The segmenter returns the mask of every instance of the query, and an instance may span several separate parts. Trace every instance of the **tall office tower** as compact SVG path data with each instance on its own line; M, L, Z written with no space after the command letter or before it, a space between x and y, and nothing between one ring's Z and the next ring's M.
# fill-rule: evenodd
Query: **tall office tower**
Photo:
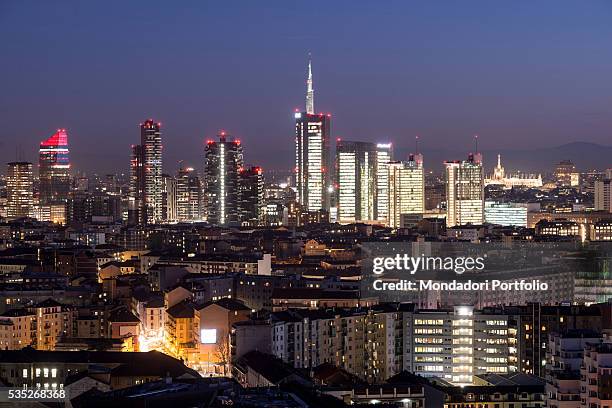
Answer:
M569 160L563 160L556 165L555 171L555 175L557 186L562 187L575 187L579 186L580 182L580 174L577 170L573 162Z
M264 177L261 167L251 167L242 170L239 174L240 179L239 188L239 202L240 220L242 225L251 226L257 226L262 224L264 220Z
M27 217L31 216L33 208L33 182L32 163L28 162L12 162L8 163L6 185L7 183L7 217L12 218Z
M424 175L423 162L423 156L420 154L411 154L408 161L396 161L388 163L388 225L392 228L398 228L413 225L421 219L425 210Z
M171 222L177 221L177 179L167 174L163 174L162 177L163 189L162 187L163 217L164 221Z
M181 167L177 174L176 195L177 217L178 221L197 221L202 219L202 201L201 192L202 192L200 179L192 167Z
M61 204L66 202L70 188L70 165L67 133L65 129L58 129L56 133L40 143L39 154L40 201L41 205Z
M376 163L377 168L376 185L376 220L388 224L389 195L388 188L389 164L393 159L393 151L391 143L380 143L376 145Z
M594 206L596 211L601 211L612 212L612 180L608 178L601 181L595 181L594 195L595 193L594 202Z
M224 131L219 134L219 141L207 141L205 152L205 175L207 210L207 218L209 223L215 225L239 225L239 173L243 165L243 154L240 140L229 140Z
M128 224L133 225L139 224L141 225L146 223L146 218L143 211L144 187L143 183L144 179L143 154L143 150L141 145L131 145L130 172L128 206Z
M162 155L161 124L149 119L140 125L141 135L141 142L143 170L142 175L143 196L142 205L143 216L147 223L157 223L163 221L162 210Z
M130 173L130 187L129 218L130 222L141 225L160 222L164 221L163 212L163 192L162 159L161 124L150 119L140 124L141 138L141 145L133 145L132 149Z
M480 153L470 154L467 161L449 161L445 162L446 177L446 188L447 214L446 223L448 227L469 224L482 224L484 221L484 183L483 174L482 157Z
M329 210L330 204L331 177L330 154L330 127L331 115L315 114L314 105L314 96L311 65L309 60L309 71L307 85L306 112L295 112L295 166L298 201L304 210L312 212L322 210Z
M374 143L346 141L338 139L336 147L336 172L338 215L338 222L343 223L349 223L360 221L374 220L376 211L377 176L377 151Z

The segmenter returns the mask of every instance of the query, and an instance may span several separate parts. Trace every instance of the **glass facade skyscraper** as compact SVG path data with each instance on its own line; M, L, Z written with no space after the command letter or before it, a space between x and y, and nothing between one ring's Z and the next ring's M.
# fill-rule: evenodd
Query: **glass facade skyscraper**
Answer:
M377 167L377 152L375 144L366 142L358 142L338 140L336 147L336 171L338 214L338 219L340 223L374 220L376 211Z
M388 217L388 225L393 228L397 228L404 227L408 223L421 218L425 210L424 177L423 160L423 156L419 154L411 154L408 161L397 161L389 163L388 168L388 202L389 206Z
M130 217L131 223L143 224L158 223L164 221L163 195L162 156L161 124L150 119L140 124L141 140L140 145L133 145L130 170Z
M33 182L32 163L28 162L10 162L7 167L7 177L6 181L7 191L7 216L10 218L28 217L32 215L33 205Z
M239 140L230 140L224 131L219 136L219 141L207 140L205 151L205 182L207 209L207 219L210 224L217 225L239 225L239 173L243 166L243 153L241 144Z
M380 143L376 145L376 163L377 168L376 185L377 194L376 195L376 220L385 224L388 224L389 199L388 185L389 181L389 164L393 159L393 148L391 143Z
M68 143L68 136L65 129L58 129L56 133L40 143L39 152L40 205L62 204L66 203L70 189L70 165Z
M323 209L328 211L330 206L330 191L333 187L331 183L330 142L330 127L331 115L320 113L315 115L311 65L309 61L309 68L306 104L307 108L305 112L296 111L294 115L295 121L295 173L298 201L304 210L311 212L315 212Z
M467 161L449 161L445 162L446 179L446 189L447 211L446 223L447 227L470 224L477 225L484 223L484 181L482 161L482 156L478 153L474 154L470 154Z

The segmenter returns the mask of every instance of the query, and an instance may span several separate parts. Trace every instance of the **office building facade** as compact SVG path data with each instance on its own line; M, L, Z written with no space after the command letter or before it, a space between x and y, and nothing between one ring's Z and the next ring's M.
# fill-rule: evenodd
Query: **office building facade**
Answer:
M42 205L62 204L67 201L70 188L70 165L68 143L68 136L65 129L59 129L52 136L40 143L39 154L40 203Z
M377 154L376 147L373 143L338 140L336 147L336 187L338 211L338 219L340 223L350 223L360 221L375 220L377 189Z
M416 222L423 214L425 210L424 177L423 160L423 156L419 154L411 154L408 161L399 161L388 163L388 226L394 228L400 228Z
M6 181L7 195L7 216L11 218L30 217L32 213L34 203L33 198L33 182L32 163L28 162L12 162L7 164L7 177Z
M262 168L257 166L246 168L241 170L239 174L239 197L240 219L242 225L249 226L257 226L262 224L264 220L264 178Z
M239 174L243 166L243 150L239 140L231 140L225 132L221 132L218 141L207 140L205 151L205 185L207 208L207 221L213 225L239 225L239 185L240 181Z
M482 157L479 153L474 154L470 154L467 161L445 161L446 185L447 213L446 223L448 227L470 224L482 224L484 221L484 185Z
M376 220L384 224L388 224L389 210L389 164L393 159L393 147L391 143L378 143L376 146Z

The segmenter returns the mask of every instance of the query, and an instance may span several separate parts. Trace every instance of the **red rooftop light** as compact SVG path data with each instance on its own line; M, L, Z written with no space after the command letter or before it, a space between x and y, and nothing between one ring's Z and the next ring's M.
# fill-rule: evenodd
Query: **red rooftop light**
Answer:
M68 138L67 133L65 129L58 129L56 133L55 133L47 139L41 142L40 146L48 147L51 146L68 146Z

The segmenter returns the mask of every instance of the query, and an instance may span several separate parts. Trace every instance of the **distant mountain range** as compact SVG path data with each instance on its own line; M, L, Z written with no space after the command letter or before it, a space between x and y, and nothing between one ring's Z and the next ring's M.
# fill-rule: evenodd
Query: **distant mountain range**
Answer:
M612 168L612 146L606 146L585 142L574 142L554 147L525 150L489 150L481 151L487 174L497 163L497 155L501 153L501 160L506 172L515 172L519 170L526 172L543 173L552 172L556 164L562 160L571 160L577 167L579 171ZM422 151L426 168L437 172L442 171L442 162L446 160L462 160L466 158L469 150L433 149L426 149ZM395 151L395 158L401 160L406 158L409 151Z

